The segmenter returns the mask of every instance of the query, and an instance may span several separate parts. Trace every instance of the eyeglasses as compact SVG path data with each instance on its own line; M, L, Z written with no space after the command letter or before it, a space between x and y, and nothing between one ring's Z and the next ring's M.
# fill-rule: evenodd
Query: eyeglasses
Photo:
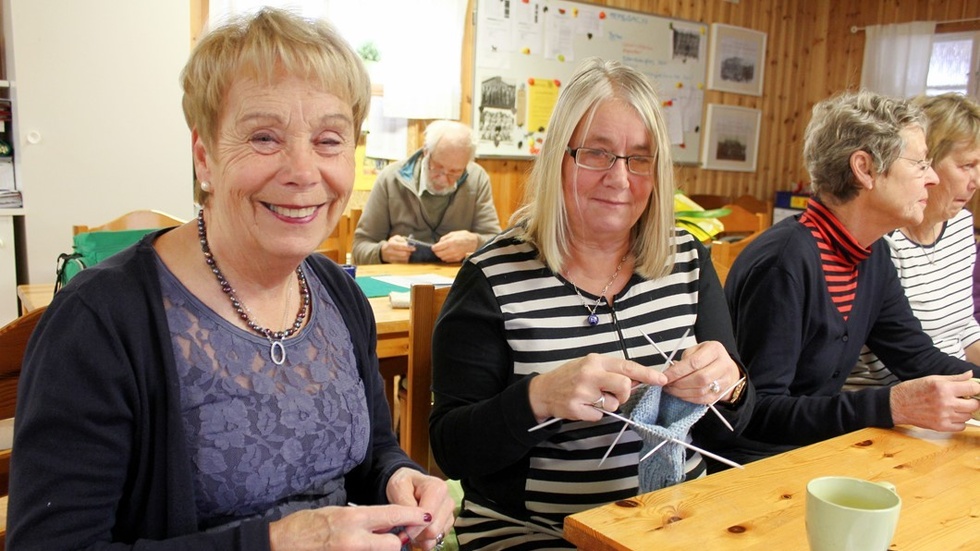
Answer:
M920 172L925 173L932 165L934 159L921 159L921 160L903 157L899 156L898 159L901 159L909 161L916 165Z
M458 181L466 172L465 170L449 170L433 160L430 155L428 160L429 166L429 174L433 177L445 176L449 181L454 182Z
M585 148L572 149L566 146L566 152L574 159L576 166L591 170L609 170L618 159L625 159L628 172L639 175L649 175L653 173L656 160L654 156L641 155L621 156L599 149Z

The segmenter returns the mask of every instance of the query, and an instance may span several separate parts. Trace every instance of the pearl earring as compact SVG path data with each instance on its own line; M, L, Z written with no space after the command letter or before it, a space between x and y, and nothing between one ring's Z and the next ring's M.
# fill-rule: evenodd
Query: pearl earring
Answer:
M207 181L201 181L200 184L200 189L205 192L210 192L211 190L211 184Z

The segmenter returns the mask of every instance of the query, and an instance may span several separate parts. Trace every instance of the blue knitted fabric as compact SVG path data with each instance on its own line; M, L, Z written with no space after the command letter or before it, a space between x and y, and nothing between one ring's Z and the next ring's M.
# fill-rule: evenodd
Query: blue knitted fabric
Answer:
M632 428L641 438L643 442L640 457L670 437L683 441L690 429L707 411L707 406L690 403L663 392L661 386L651 385L637 399L638 391L623 407L621 411L636 423ZM639 465L639 486L641 494L676 484L684 480L685 448L673 442L669 442Z

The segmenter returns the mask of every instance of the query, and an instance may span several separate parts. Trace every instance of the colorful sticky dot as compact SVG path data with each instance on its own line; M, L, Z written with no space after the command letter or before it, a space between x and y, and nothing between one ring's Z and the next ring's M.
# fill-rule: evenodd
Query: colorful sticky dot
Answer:
M563 62L565 61L565 59L564 55L560 54L557 57L558 61Z
M553 80L554 84L556 87L560 87L561 85L561 84L560 80L556 79Z
M525 55L530 55L531 51L529 47L525 47L520 51Z
M684 86L682 82L678 82L676 85L676 87L679 89L684 87L682 86Z
M603 20L606 19L607 16L605 12L604 11L600 11L598 15L599 19Z
M535 84L535 79L533 78L528 78L528 83L531 87L532 86Z

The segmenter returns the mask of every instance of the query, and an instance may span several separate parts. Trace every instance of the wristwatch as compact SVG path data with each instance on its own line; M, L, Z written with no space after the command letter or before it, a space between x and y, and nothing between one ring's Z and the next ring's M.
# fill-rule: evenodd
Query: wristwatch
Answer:
M720 403L729 407L735 407L738 405L739 401L743 394L747 383L747 377L741 369L739 369L741 380L733 389L729 400L721 400Z

